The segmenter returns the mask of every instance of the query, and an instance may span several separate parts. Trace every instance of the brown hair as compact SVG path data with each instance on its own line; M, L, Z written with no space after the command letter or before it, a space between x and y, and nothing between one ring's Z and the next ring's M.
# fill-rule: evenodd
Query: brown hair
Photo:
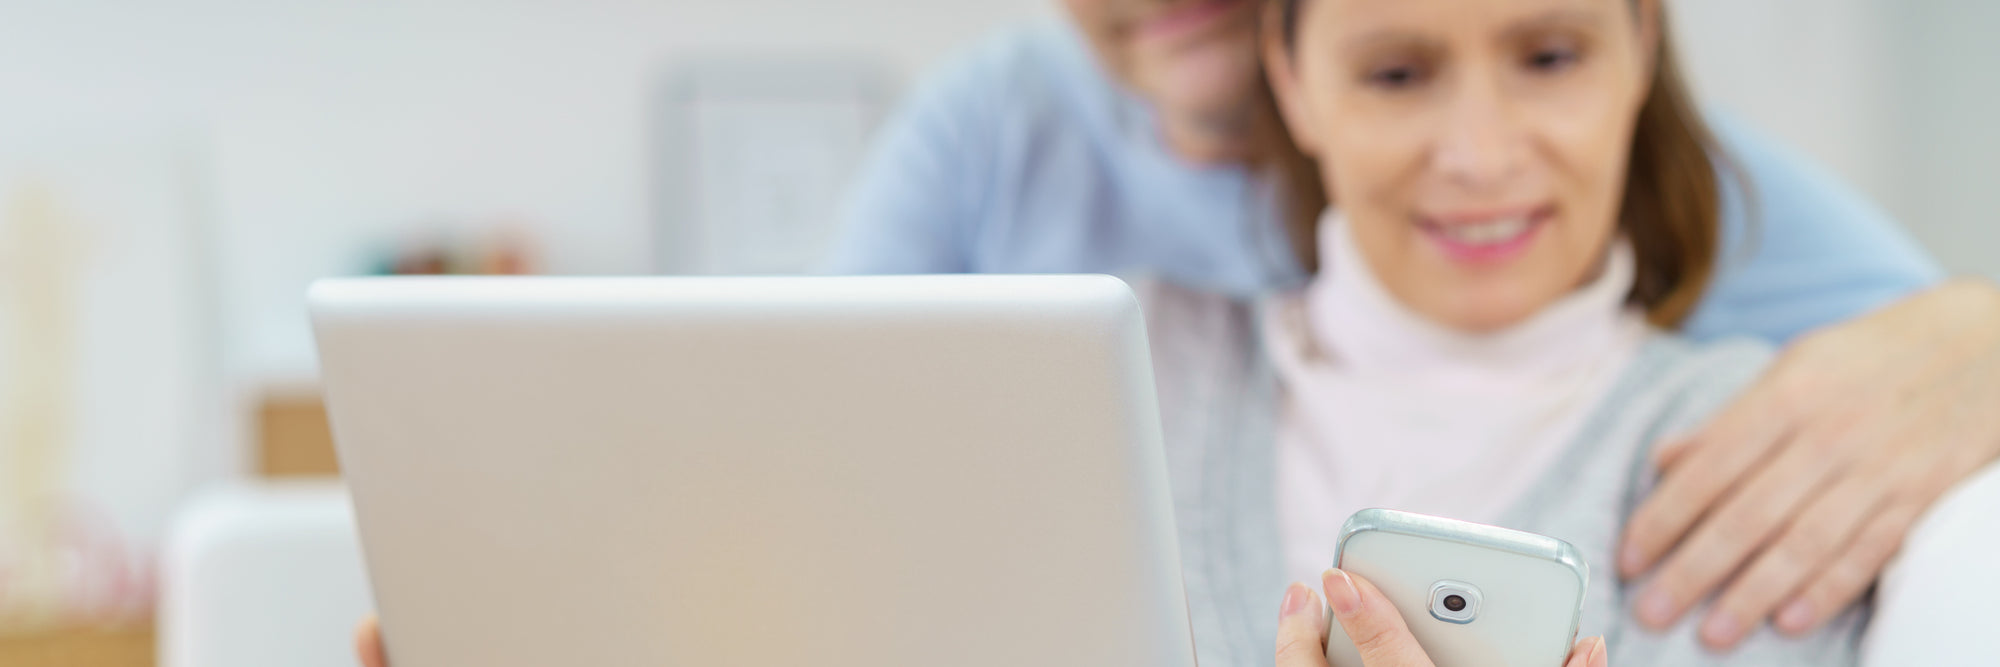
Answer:
M1676 328L1693 312L1712 278L1720 243L1720 171L1727 162L1695 105L1675 59L1664 11L1659 17L1659 41L1651 87L1643 103L1634 131L1618 225L1634 246L1637 276L1627 301L1645 308L1653 325ZM1293 148L1283 158L1290 235L1306 268L1316 269L1316 215L1329 204L1315 165ZM1302 0L1280 0L1285 42L1293 44Z

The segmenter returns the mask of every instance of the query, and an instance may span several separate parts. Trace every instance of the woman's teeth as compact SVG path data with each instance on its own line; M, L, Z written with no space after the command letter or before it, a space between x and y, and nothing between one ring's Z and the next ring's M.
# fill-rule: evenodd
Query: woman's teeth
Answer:
M1491 220L1487 222L1445 225L1439 230L1444 236L1454 241L1471 245L1492 245L1508 241L1516 238L1528 230L1532 222L1527 216Z

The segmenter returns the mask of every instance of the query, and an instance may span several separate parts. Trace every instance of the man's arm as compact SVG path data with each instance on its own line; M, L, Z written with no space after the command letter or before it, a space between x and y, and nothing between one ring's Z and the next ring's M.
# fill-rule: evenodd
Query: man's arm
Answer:
M1750 333L1781 341L1797 337L1752 389L1700 429L1655 451L1665 478L1630 518L1617 564L1628 578L1657 567L1660 573L1636 596L1635 615L1655 629L1670 626L1691 607L1721 591L1701 624L1700 637L1709 647L1726 651L1766 622L1789 634L1806 634L1835 617L1867 591L1917 519L1948 488L2000 456L2000 420L1990 408L2000 400L2000 287L1983 280L1938 281L1938 270L1883 216L1817 170L1740 132L1725 132L1754 183L1753 222L1734 231L1736 252L1750 257L1730 267L1697 324L1709 335Z
M923 81L877 133L869 154L849 188L841 212L842 233L821 270L838 274L901 274L973 272L970 248L972 228L985 204L984 172L991 168L993 132L978 129L992 126L994 81L980 81L992 77L976 52L942 69Z
M1807 331L1851 319L1937 283L1943 276L1935 262L1884 212L1826 170L1721 114L1710 119L1723 148L1724 246L1714 284L1684 331L1697 339L1746 334L1782 344Z

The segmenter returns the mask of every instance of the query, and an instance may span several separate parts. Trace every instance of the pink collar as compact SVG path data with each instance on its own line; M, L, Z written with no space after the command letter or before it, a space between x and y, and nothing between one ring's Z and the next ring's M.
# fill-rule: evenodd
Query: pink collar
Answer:
M1634 258L1629 245L1621 240L1612 247L1598 278L1527 319L1496 332L1466 333L1430 321L1401 304L1381 284L1360 253L1343 216L1330 209L1320 219L1322 274L1307 288L1304 298L1311 343L1318 353L1347 371L1365 375L1388 371L1407 378L1414 375L1455 384L1459 382L1517 384L1525 374L1564 373L1601 358L1601 353L1627 339L1634 313L1624 303L1634 281Z

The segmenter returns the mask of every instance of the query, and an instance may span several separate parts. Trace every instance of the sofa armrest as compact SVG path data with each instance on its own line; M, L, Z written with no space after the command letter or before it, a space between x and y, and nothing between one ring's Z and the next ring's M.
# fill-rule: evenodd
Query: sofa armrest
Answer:
M2000 617L2000 524L2000 463L1990 465L1943 496L1917 523L1879 581L1875 593L1876 611L1864 638L1862 666L1923 665L1930 667L1957 665L1992 665L2000 654L2000 632L1994 632L1995 620Z

